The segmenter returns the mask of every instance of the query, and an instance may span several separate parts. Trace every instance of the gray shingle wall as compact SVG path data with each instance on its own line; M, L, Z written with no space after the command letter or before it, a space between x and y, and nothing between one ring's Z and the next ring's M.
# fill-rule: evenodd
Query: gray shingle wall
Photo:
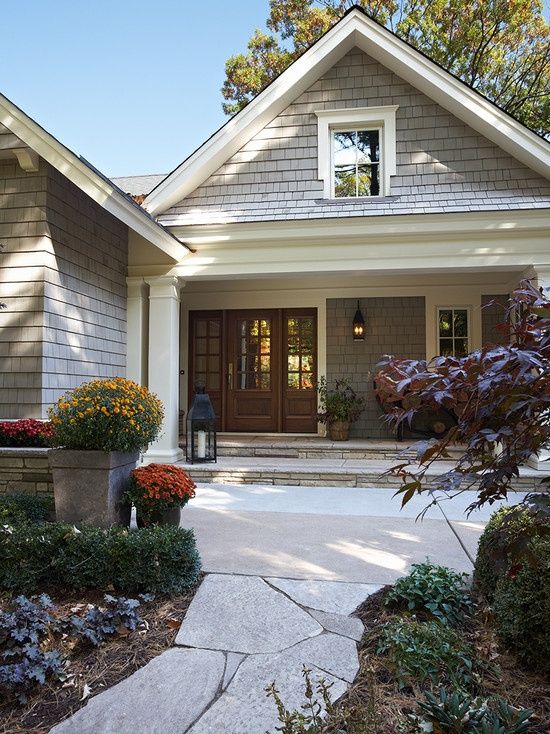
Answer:
M360 50L354 49L249 142L201 186L185 199L166 213L166 217L183 216L182 223L199 223L357 216L546 207L550 206L550 184L511 157ZM386 105L400 105L397 114L397 176L392 178L392 197L333 202L323 200L323 184L317 178L317 120L314 110Z
M94 377L124 376L126 368L126 284L128 249L127 227L103 209L55 169L49 167L47 217L56 262L45 271L45 304L43 402L47 404L52 402L65 390Z
M49 245L47 238L46 209L46 194L47 172L43 165L37 173L26 173L20 168L15 159L0 161L0 241L4 246L4 252L0 256L0 301L6 304L7 308L0 311L0 418L39 417L41 402L41 370L43 315L43 266Z
M25 173L14 159L0 161L0 242L5 245L4 254L0 255L0 301L7 303L7 309L0 311L0 418L45 417L48 405L63 391L93 376L111 376L125 373L127 228L41 159L38 173Z
M425 358L426 343L425 302L424 297L384 297L360 299L360 304L366 324L366 339L362 342L354 342L351 333L351 326L357 306L357 299L327 299L327 378L330 382L337 378L346 377L358 393L367 396L367 408L352 429L351 436L366 438L386 438L392 435L381 419L381 411L372 392L373 377L376 371L376 365L384 354L420 359Z
M496 328L498 324L501 324L504 320L508 297L504 295L484 295L482 298L482 343L483 347L490 344L505 344L507 340L506 335Z

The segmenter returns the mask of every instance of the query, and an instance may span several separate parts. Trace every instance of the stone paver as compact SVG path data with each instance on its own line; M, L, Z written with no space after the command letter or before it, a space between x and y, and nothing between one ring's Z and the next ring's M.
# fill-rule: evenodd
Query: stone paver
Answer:
M266 578L268 582L283 592L300 605L325 612L345 615L349 615L364 601L366 597L380 589L380 585L355 583L333 582L318 580L302 580L271 578Z
M364 631L364 627L361 621L355 617L351 617L339 614L332 614L313 609L306 610L322 625L325 630L347 637L357 641L361 640Z
M245 659L245 655L240 653L228 652L226 658L226 666L222 686L224 689L228 686L236 672L241 662Z
M213 651L172 649L163 653L125 680L89 700L88 704L74 715L52 729L50 734L167 734L184 732L210 704L215 697L222 680L225 663L224 653Z
M220 734L226 732L233 734L262 734L268 730L274 732L278 722L276 709L273 699L266 697L265 688L274 681L287 708L299 710L304 701L304 689L302 671L304 663L312 672L312 679L317 680L322 678L333 684L330 695L334 701L343 694L347 687L345 681L352 681L359 667L355 642L335 635L323 634L280 653L274 654L250 655L240 666L227 690L205 713L190 730L190 734Z
M248 653L278 652L302 640L320 633L323 629L314 619L284 596L275 591L261 579L256 577L221 575L212 574L205 579L188 609L185 619L176 639L176 644L194 647Z

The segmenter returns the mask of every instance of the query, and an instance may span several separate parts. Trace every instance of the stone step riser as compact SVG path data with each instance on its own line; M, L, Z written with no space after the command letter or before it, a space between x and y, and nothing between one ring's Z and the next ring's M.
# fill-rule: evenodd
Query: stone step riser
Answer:
M242 485L307 486L317 486L364 488L387 488L391 490L399 489L402 485L401 479L391 476L380 476L380 474L370 474L350 472L326 473L318 473L291 471L273 471L235 470L208 468L188 469L195 482L225 485ZM521 477L516 479L513 486L518 491L533 491L538 483L534 477Z
M398 461L404 458L415 458L415 452L404 449L403 452L393 450L359 449L336 449L328 448L320 450L296 449L286 447L282 448L246 447L236 447L218 446L218 453L219 457L264 458L288 458L304 460L335 459L374 460L394 460ZM451 450L449 455L453 458L458 458L461 453Z

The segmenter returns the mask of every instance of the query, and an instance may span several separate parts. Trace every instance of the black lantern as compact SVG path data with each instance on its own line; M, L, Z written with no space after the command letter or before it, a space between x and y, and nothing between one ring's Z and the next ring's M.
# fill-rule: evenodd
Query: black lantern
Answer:
M357 309L353 321L353 337L354 341L363 341L365 337L365 322L362 314L360 308L360 304L358 300L357 305Z
M217 462L216 423L216 418L212 404L204 386L197 384L191 408L188 413L186 424L187 429L186 436L186 458L188 463Z

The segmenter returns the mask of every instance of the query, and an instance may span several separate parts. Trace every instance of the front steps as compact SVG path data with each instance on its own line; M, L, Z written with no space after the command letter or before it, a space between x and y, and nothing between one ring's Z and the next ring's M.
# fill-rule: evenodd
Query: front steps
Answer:
M220 436L219 440L218 463L188 465L183 462L179 464L188 470L195 482L202 483L237 485L321 486L338 487L387 488L394 491L402 486L401 479L383 474L392 467L406 459L413 460L414 451L405 440L402 444L391 441L349 441L344 444L314 437L300 437ZM514 486L517 491L533 491L544 475L526 466ZM434 477L452 468L452 461L438 462L430 467L429 475ZM452 452L457 456L458 448Z

